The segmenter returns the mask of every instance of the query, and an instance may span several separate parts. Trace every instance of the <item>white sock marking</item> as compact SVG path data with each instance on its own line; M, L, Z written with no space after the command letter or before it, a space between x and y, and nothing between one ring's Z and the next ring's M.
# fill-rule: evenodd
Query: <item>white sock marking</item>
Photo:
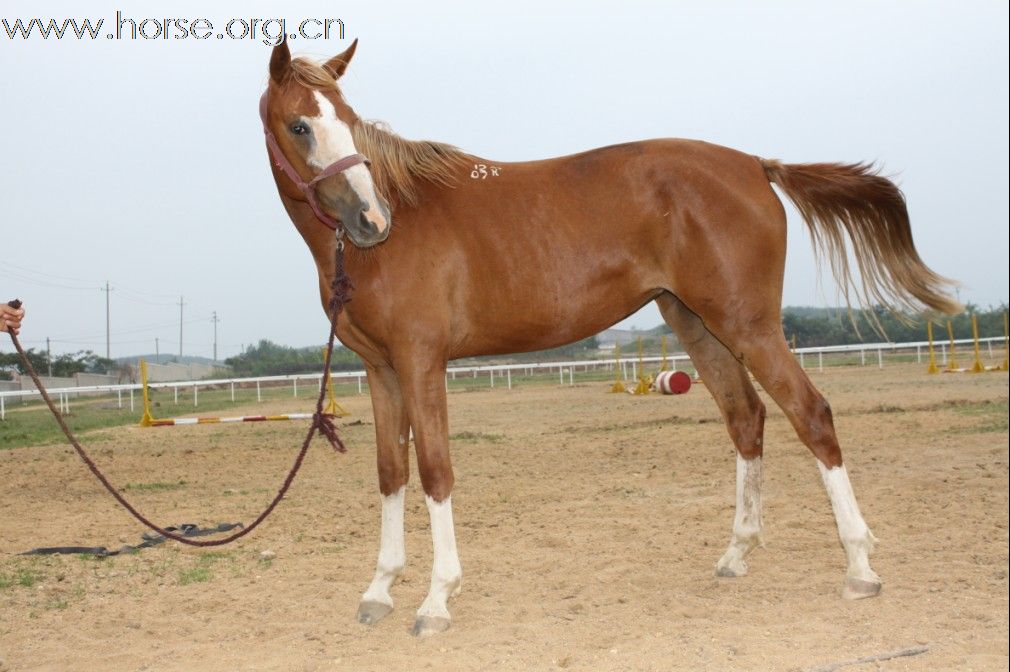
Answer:
M461 569L456 546L451 501L451 495L442 502L437 502L429 496L425 497L430 516L434 556L430 588L427 596L418 610L417 615L450 618L447 606L448 598L458 594L461 580Z
M873 583L879 582L879 578L870 567L868 559L876 541L861 515L845 466L829 468L819 461L817 463L835 515L840 539L846 552L848 564L847 576Z
M379 553L376 572L372 581L362 597L362 601L373 601L392 606L393 602L389 590L405 566L404 519L404 506L406 486L402 486L398 491L390 495L382 497L382 511Z
M746 460L737 452L736 467L736 509L730 546L717 564L717 570L728 570L731 574L739 576L746 574L747 568L744 558L753 548L762 543L761 496L762 460L759 456L752 460Z

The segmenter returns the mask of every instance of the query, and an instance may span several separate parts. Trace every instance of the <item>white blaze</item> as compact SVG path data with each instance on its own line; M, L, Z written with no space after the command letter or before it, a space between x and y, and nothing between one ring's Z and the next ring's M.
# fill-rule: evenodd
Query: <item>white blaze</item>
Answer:
M343 158L358 153L350 127L338 118L333 104L320 91L312 91L320 111L320 115L306 120L312 131L314 144L306 160L310 166L321 171ZM364 164L356 164L343 172L350 186L361 199L369 205L367 216L380 232L385 230L388 224L379 205L370 173Z

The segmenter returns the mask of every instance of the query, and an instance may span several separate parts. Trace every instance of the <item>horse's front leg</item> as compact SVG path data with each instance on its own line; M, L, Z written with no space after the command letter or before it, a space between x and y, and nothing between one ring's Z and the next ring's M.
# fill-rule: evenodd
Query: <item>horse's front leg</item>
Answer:
M447 406L444 376L445 366L412 366L410 371L401 372L402 389L414 433L419 470L429 512L433 544L433 565L429 593L418 610L412 633L420 637L446 630L452 623L446 601L460 592L462 574L456 546L451 500L454 478L449 454Z
M380 547L375 575L362 597L357 614L358 622L369 625L374 624L391 612L393 605L390 588L405 567L404 518L404 496L409 475L408 446L410 427L396 374L389 368L368 366L367 371L375 421L378 475L382 509L381 518Z

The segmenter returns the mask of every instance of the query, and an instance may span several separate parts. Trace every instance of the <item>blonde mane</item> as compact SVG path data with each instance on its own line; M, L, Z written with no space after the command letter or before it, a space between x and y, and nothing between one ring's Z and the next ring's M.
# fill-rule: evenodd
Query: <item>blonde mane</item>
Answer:
M351 128L356 148L371 161L370 169L376 188L387 201L413 206L417 205L421 183L425 182L446 187L454 187L461 172L468 164L468 154L451 145L432 141L415 141L406 139L394 133L382 122L359 120ZM333 73L325 66L303 58L296 58L291 61L292 78L299 84L314 89L340 91Z

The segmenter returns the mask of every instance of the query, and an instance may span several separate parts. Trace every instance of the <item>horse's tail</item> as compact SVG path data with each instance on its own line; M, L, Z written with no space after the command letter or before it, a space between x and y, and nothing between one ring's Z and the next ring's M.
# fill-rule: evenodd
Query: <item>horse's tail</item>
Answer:
M876 304L892 309L920 310L923 305L944 313L958 313L964 308L947 293L957 283L936 273L925 265L915 248L903 193L893 182L879 175L872 165L827 163L807 164L784 164L778 161L759 159L770 182L777 184L795 205L808 225L816 250L829 260L833 276L840 286L848 303L854 293L858 303L868 306ZM845 233L851 242L852 252L859 272L860 282L855 281L850 267Z

